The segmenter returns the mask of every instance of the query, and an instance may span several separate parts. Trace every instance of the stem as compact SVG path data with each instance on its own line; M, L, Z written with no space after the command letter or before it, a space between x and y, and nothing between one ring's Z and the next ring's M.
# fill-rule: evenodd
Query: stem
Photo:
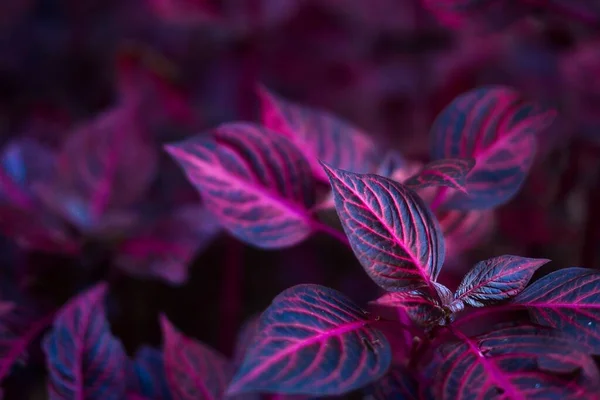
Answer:
M231 346L235 339L235 333L237 330L237 324L240 314L241 297L243 277L243 245L234 238L229 236L227 246L224 272L222 278L222 285L220 307L220 313L221 321L219 329L220 335L220 341L219 346L222 352L227 354Z
M431 204L430 207L432 211L436 211L437 208L445 201L448 191L448 187L443 186L445 187L440 187L436 194L436 195Z
M348 239L346 235L342 232L332 227L317 220L311 220L311 224L314 230L320 232L324 233L330 236L346 246L351 247Z

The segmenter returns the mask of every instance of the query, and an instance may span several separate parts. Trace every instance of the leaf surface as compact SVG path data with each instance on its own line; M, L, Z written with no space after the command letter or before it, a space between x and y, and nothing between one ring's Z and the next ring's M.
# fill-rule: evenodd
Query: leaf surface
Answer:
M376 380L385 373L391 362L391 348L384 334L372 328L368 314L355 305L344 295L332 289L317 285L303 284L286 290L277 296L269 307L261 316L258 329L243 361L228 389L228 394L251 392L312 395L317 396L340 395L364 386Z
M504 398L514 400L523 400L535 398L544 399L554 398L567 399L587 398L596 394L600 380L598 370L592 358L580 350L567 339L545 328L527 325L501 327L490 333L473 338L460 334L458 343L448 344L444 350L446 354L436 375L436 398L447 400L482 398Z
M561 330L565 334L576 339L577 343L584 344L595 354L600 354L600 272L590 269L574 267L553 272L535 282L518 295L511 303L516 305L525 306L535 322Z
M50 400L119 400L124 397L126 389L126 372L127 356L120 341L112 335L105 313L104 299L107 288L106 284L100 283L74 298L59 311L52 329L43 339L43 350L46 355L49 374L48 390Z
M293 246L308 237L312 230L312 224L307 212L315 203L315 189L310 167L301 154L290 141L272 131L255 125L243 123L229 123L220 126L214 130L212 137L199 135L178 143L169 145L165 148L181 166L190 181L202 195L207 210L215 215L223 227L240 240L260 248L271 249Z
M186 400L219 400L224 397L224 393L232 373L230 364L223 356L207 346L184 335L175 328L164 315L161 315L161 324L163 335L163 347L164 359L167 381L175 399Z
M288 137L303 153L309 162L316 177L321 180L327 182L327 177L318 161L323 161L332 166L358 173L375 172L383 155L366 133L328 112L300 105L286 100L268 91L264 87L260 87L258 91L262 107L262 121L265 126Z
M533 162L536 150L536 135L548 127L556 115L555 111L542 111L538 105L527 101L517 92L509 88L501 86L486 86L472 90L457 97L438 115L431 129L432 142L431 156L434 160L448 158L475 158L476 164L467 177L466 186L467 194L458 192L450 198L446 204L449 208L465 210L494 208L509 201L517 192L523 183Z
M354 253L369 276L380 286L388 291L396 291L412 285L423 284L430 286L431 290L443 264L445 253L444 239L436 218L418 195L402 184L380 176L368 174L357 174L323 165L329 177L334 194L336 209Z
M467 174L472 170L475 165L475 160L471 158L466 159L455 158L453 159L443 159L434 161L424 166L421 171L404 182L404 184L416 190L433 186L439 186L448 187L466 193L465 184Z
M473 307L481 307L514 297L523 290L537 269L551 260L545 259L537 259L508 255L504 255L479 262L466 274L455 293L455 298Z

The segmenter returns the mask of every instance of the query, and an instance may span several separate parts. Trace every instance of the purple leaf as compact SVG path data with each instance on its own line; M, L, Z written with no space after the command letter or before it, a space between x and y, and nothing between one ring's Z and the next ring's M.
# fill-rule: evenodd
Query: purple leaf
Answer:
M429 209L416 193L399 183L376 175L362 175L333 168L324 164L324 168L329 176L334 193L336 209L355 255L371 278L380 286L388 291L396 291L405 287L423 283L429 286L433 292L433 283L436 279L443 264L445 253L444 240L438 222Z
M432 142L431 153L432 159L455 158L475 158L476 164L467 177L466 188L468 194L457 192L448 200L447 207L461 210L494 208L509 201L518 191L525 179L534 159L536 146L536 135L550 125L556 113L552 111L543 112L537 105L527 102L514 90L500 86L490 86L475 89L459 96L446 107L439 115L431 128Z
M49 374L48 388L51 400L67 399L85 400L100 399L98 400L123 399L126 389L126 372L127 356L120 341L112 335L105 313L105 294L107 290L106 284L101 283L74 298L61 309L57 316L52 329L43 339L43 349L46 355Z
M260 316L254 316L245 322L239 331L237 338L234 352L233 361L234 366L238 367L242 364L244 356L253 340L259 326Z
M475 160L471 158L464 159L457 158L451 159L443 159L434 161L428 164L416 175L405 181L404 184L416 190L433 186L442 186L451 188L466 193L465 182L467 174L472 170L475 165Z
M421 400L419 393L418 383L411 374L411 373L408 369L401 365L396 365L391 367L387 374L385 375L378 381L366 389L366 392L370 395L373 400Z
M136 353L135 358L129 365L127 390L128 396L137 395L145 398L159 400L169 400L173 398L167 382L163 357L162 352L152 347L143 346Z
M600 378L597 368L592 358L567 339L543 328L525 325L514 327L507 327L496 329L491 333L472 338L458 332L459 343L446 345L446 355L436 375L436 398L441 400L480 399L504 398L513 400L540 399L573 399L594 397L598 393Z
M564 333L575 338L578 343L587 345L594 354L600 354L600 297L600 272L590 269L573 267L556 271L536 281L513 299L512 304L527 307L534 322L559 329Z
M491 235L495 226L495 216L493 210L474 210L468 211L446 210L439 210L436 214L442 230L444 234L447 258L448 259L456 257L463 252L472 248L488 239Z
M504 255L479 262L466 274L455 293L455 300L460 301L473 307L481 307L514 297L523 290L537 269L551 260L527 258L509 255Z
M35 206L35 201L31 189L32 183L39 181L47 181L51 179L55 172L55 157L51 150L30 139L23 139L10 142L3 150L1 158L0 181L0 199L23 210L33 210Z
M166 316L162 315L160 319L163 335L163 349L166 374L168 383L174 398L182 400L199 400L218 400L224 398L224 393L232 372L228 361L221 355L203 344L189 338L185 336L170 323Z
M335 167L359 173L375 172L379 165L382 155L371 139L366 133L337 117L325 111L302 106L283 99L270 92L265 87L260 87L258 91L262 106L262 122L266 127L287 137L300 149L309 162L315 175L318 179L327 182L327 177L319 164L320 160Z
M220 227L212 214L202 207L196 206L188 206L180 209L155 221L138 235L123 242L119 247L119 254L116 262L119 267L135 276L146 277L157 277L163 279L172 284L183 284L188 278L188 268L194 256L208 246L218 233Z
M147 134L137 125L135 107L120 106L103 113L90 122L74 131L64 144L59 155L57 181L52 185L38 185L36 191L47 205L83 231L95 230L110 212L132 205L145 193L154 178L157 166L157 153Z
M303 284L288 289L277 296L269 307L261 316L257 332L242 364L229 386L228 394L259 392L314 395L319 396L340 395L364 386L380 378L387 370L391 362L391 348L384 335L370 326L371 320L366 312L355 305L344 295L332 289L317 285Z
M407 162L399 152L394 150L389 150L385 155L383 159L376 170L376 174L384 177L391 178L394 172L402 168L407 167Z
M15 305L11 303L1 302L0 308L0 381L4 379L10 374L12 367L25 357L27 350L32 342L51 324L54 317L54 313L50 312L43 315L37 312L32 312L29 305Z
M449 289L439 283L434 283L437 295L433 296L424 288L418 288L412 289L402 292L395 292L387 293L374 301L375 304L383 306L399 308L404 309L412 321L421 326L429 328L435 325L444 325L453 320L453 313L462 310L463 306L461 302L453 302L453 294Z
M197 136L179 143L169 145L165 148L181 166L190 180L202 195L206 207L220 222L223 227L240 240L260 248L271 249L293 246L308 237L312 231L312 223L307 211L315 204L314 182L308 165L299 151L285 137L255 125L243 123L228 123L220 126L214 130L213 137Z

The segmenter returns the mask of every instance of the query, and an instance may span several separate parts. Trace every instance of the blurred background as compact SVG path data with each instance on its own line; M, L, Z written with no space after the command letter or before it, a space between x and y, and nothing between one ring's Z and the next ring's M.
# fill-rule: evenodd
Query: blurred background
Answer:
M387 148L393 148L415 163L429 161L429 129L436 115L456 96L482 84L503 84L516 88L527 97L560 112L557 121L539 140L536 162L524 187L510 203L483 215L439 215L453 249L442 276L452 287L475 261L503 254L553 259L540 273L569 266L600 267L600 156L600 5L595 1L558 1L282 0L4 0L0 2L0 143L4 148L4 168L32 170L41 157L21 155L27 167L10 165L11 144L32 139L50 152L63 153L70 136L129 98L142 102L136 114L115 117L110 128L114 139L128 135L128 122L142 126L154 149L157 167L148 173L149 188L135 200L137 227L105 220L89 223L55 182L43 190L44 214L61 215L63 236L76 239L76 250L55 251L54 246L32 246L12 208L0 215L4 236L2 255L3 289L16 299L24 293L49 306L58 306L90 284L104 278L111 282L109 317L113 331L132 354L140 344L160 344L157 314L164 311L183 332L212 346L228 356L233 354L237 331L248 318L262 311L281 290L299 283L319 283L342 291L362 304L375 298L377 290L348 249L329 237L318 235L291 249L270 252L250 248L221 232L211 232L185 261L185 270L176 279L146 259L138 263L145 272L132 271L131 260L123 257L122 237L158 226L172 239L181 236L180 225L169 218L166 231L159 216L201 202L176 165L161 151L161 144L179 140L227 121L258 120L257 82L293 101L328 110L358 126ZM45 398L43 356L33 351L5 382L6 398ZM75 169L107 143L99 141L76 145L81 159L70 166ZM322 218L338 228L335 212L324 212Z

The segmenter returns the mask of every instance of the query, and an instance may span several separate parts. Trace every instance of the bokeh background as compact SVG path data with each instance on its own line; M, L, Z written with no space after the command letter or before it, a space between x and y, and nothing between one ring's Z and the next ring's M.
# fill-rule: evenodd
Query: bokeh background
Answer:
M593 1L463 1L472 6L459 13L440 1L394 0L6 0L0 2L0 146L29 137L58 152L71 134L124 99L139 96L144 104L132 118L149 132L160 161L141 202L168 199L145 208L139 219L151 221L157 213L201 201L179 170L161 150L161 145L208 129L226 121L257 120L259 107L254 87L259 82L290 100L330 111L368 132L379 142L417 163L429 160L429 129L439 111L458 95L482 84L504 84L516 88L529 98L560 111L556 123L539 138L538 155L527 181L515 199L486 216L490 227L472 232L473 246L458 248L445 267L442 278L452 285L475 261L505 253L553 260L540 273L569 266L600 267L598 244L600 237L600 7ZM105 278L111 282L110 319L113 331L132 354L140 344L160 344L157 314L164 311L182 331L231 356L238 329L250 317L262 311L281 290L299 283L319 283L341 290L363 304L375 298L377 290L348 249L329 237L318 235L291 249L261 252L221 233L200 247L189 264L189 278L175 285L150 274L133 274L116 267L114 242L101 235L85 235L71 226L71 234L80 237L80 252L63 254L21 246L13 225L3 231L2 262L4 293L23 292L56 307L89 284ZM31 352L5 383L7 399L45 398L43 354ZM111 129L128 136L127 125L121 119ZM321 218L338 227L334 212L324 212ZM85 148L92 153L98 148L97 142Z

